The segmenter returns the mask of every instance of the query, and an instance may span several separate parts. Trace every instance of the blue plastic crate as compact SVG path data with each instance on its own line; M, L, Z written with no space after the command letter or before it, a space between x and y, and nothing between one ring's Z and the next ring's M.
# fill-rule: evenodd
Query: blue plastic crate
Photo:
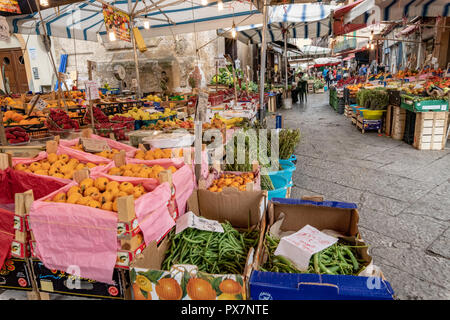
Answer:
M393 300L394 292L389 282L377 277L370 277L339 275L298 274L292 273L281 273L253 271L249 282L251 300Z

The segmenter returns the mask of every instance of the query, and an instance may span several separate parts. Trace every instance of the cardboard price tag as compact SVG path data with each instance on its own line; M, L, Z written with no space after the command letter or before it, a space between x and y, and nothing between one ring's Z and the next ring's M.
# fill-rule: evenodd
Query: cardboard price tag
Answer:
M42 100L40 96L36 95L31 99L30 103L33 107L34 104L34 109L36 109L40 111L42 111L46 108L48 104L43 100Z
M284 256L293 262L299 270L307 270L312 255L334 244L338 239L330 236L309 225L307 225L300 230L290 236L282 237L278 246L274 254Z
M224 231L222 225L218 221L212 220L207 219L196 216L191 210L178 219L176 225L176 234L181 232L188 228L194 228L200 230L216 232L223 233Z
M111 150L109 146L106 141L102 140L86 138L81 138L80 141L83 147L84 151L89 152L97 153L106 150L110 151Z
M100 99L99 91L99 87L96 81L86 81L85 86L86 91L88 99L89 100L93 100Z

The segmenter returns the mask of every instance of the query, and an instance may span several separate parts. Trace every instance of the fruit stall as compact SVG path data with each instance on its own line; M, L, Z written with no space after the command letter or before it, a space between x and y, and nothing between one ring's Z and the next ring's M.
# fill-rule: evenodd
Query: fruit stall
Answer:
M207 149L203 148L200 176L196 175L192 142L178 148L166 143L155 148L154 140L145 137L140 140L133 133L146 132L174 134L176 129L193 130L193 120L170 119L171 112L150 113L157 121L125 134L130 140L116 139L116 135L105 136L98 128L111 127L114 122L148 121L142 109L131 109L125 113L107 116L98 105L93 109L96 128L74 129L70 136L59 135L45 142L45 149L32 157L19 157L4 153L0 155L2 186L5 192L1 199L1 217L7 238L1 238L3 273L9 279L0 287L27 291L29 299L49 299L49 293L106 299L160 300L193 300L286 299L294 278L320 284L320 276L341 288L358 288L353 294L333 294L335 299L393 299L393 291L381 272L373 263L357 230L357 209L355 204L289 199L297 160L294 151L300 140L300 130L282 129L278 131L279 149L275 167L266 158L256 161L249 156L243 164L220 165L208 158ZM282 214L272 212L274 206L288 206L292 211L282 209L283 213L298 215L298 222L288 228L295 234L303 234L306 228L315 230L313 234L337 240L328 248L323 248L310 258L309 266L302 268L290 254L278 255L276 242L283 236L271 234ZM237 161L238 136L250 129L263 130L261 124L242 118L226 119L215 113L210 123L203 123L203 129L234 130L224 144L224 155L229 148ZM63 115L63 107L47 113L61 130L72 121ZM309 210L336 214L335 225L322 225L320 217L312 219ZM379 289L365 291L360 285L370 277L381 279ZM318 286L307 296L298 295L297 299L330 297ZM261 135L250 136L243 147L249 155L252 142L260 143ZM8 270L12 264L22 271L19 275ZM269 147L273 137L269 131L265 140ZM332 235L321 233L323 229L336 230ZM274 285L279 277L285 287ZM340 255L334 256L330 253L336 247ZM168 117L164 122L160 115ZM362 248L355 251L355 245Z
M336 111L345 115L363 134L367 131L376 131L396 140L401 140L419 150L443 150L448 139L450 88L450 80L442 70L426 69L421 71L400 71L396 74L382 73L365 77L356 77L352 79L338 82L332 90L336 93L330 93L330 103L333 107L344 104L343 110L339 107Z

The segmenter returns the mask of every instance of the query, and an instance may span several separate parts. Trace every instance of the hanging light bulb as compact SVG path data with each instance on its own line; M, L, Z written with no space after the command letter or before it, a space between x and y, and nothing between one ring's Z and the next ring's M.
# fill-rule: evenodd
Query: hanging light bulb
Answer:
M147 29L147 31L150 27L150 21L148 20L144 20L143 24L145 29Z
M116 36L114 31L111 31L108 33L109 39L111 42L116 41Z
M370 41L374 40L373 39L373 31L372 29L371 34L369 38Z
M208 0L202 0L201 3L204 7L205 6L208 4Z
M234 21L233 24L231 32L232 38L235 39L237 34L236 29Z
M45 7L49 6L49 4L48 0L40 0L39 3L40 5Z
M218 11L222 11L224 8L223 3L221 0L219 1L218 2Z

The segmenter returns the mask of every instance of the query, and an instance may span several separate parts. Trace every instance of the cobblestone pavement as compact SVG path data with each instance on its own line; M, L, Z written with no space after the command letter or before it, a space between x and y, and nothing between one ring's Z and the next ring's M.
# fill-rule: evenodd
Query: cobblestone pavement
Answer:
M284 120L284 127L300 128L302 136L301 142L296 151L298 162L294 177L293 198L299 198L304 195L319 194L328 200L352 202L357 203L360 216L359 227L362 237L370 246L369 252L374 260L374 264L380 267L393 288L398 299L450 299L450 142L445 151L419 151L402 141L397 141L376 132L367 132L363 134L343 115L339 115L328 105L328 93L309 95L307 104L294 104L291 110L280 110Z

